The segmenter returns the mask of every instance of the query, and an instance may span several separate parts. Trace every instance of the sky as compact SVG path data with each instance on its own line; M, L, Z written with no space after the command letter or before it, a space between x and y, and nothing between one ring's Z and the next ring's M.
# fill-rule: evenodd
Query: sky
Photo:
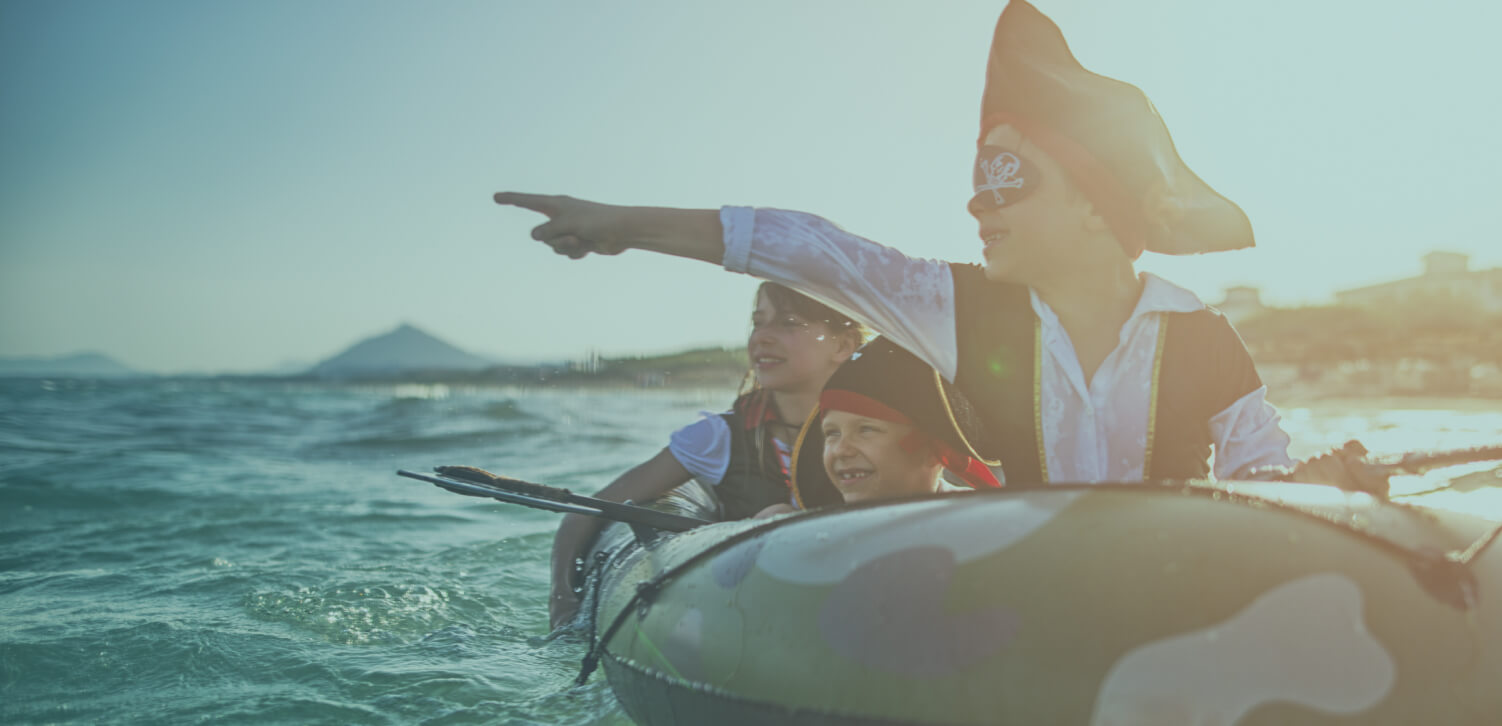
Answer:
M541 216L492 204L495 190L560 193L612 203L708 208L736 204L807 210L918 257L979 262L980 243L965 212L989 39L1003 2L959 0L929 3L864 0L443 2L352 1L17 0L0 4L0 357L102 351L135 368L160 373L252 372L319 360L407 321L470 351L514 361L651 353L744 341L755 281L705 264L638 252L571 262L527 237ZM1255 285L1272 305L1328 304L1334 291L1419 274L1422 254L1439 248L1471 254L1473 268L1502 266L1497 227L1502 93L1497 92L1499 4L1477 0L1261 0L1039 0L1088 69L1139 85L1158 107L1190 167L1249 214L1259 243L1251 250L1183 258L1146 255L1138 267L1166 276L1214 304L1228 285Z

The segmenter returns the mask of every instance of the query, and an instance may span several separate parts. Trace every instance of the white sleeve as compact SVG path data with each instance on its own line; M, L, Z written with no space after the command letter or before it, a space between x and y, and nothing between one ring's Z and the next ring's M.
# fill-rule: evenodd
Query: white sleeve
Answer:
M948 262L909 257L901 252L850 233L823 218L800 212L727 206L720 211L725 247L724 268L781 283L830 305L897 343L935 367L946 379L953 380L957 369L954 286Z
M1214 461L1214 474L1217 479L1232 479L1245 477L1252 469L1267 467L1286 467L1294 464L1287 454L1290 438L1279 426L1280 416L1275 408L1265 400L1267 388L1265 385L1241 398L1210 419L1211 436L1215 446Z
M731 432L728 424L722 416L705 412L703 418L676 431L671 435L668 448L672 456L698 481L708 486L717 485L723 478L728 469L731 447Z

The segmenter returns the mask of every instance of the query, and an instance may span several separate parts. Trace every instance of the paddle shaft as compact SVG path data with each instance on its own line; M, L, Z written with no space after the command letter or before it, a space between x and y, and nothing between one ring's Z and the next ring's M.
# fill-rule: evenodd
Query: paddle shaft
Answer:
M1394 459L1379 458L1372 463L1386 470L1386 474L1420 474L1433 469L1462 464L1498 460L1502 460L1502 446L1485 446L1472 448L1432 452L1410 452Z
M568 490L502 477L494 477L490 483L457 480L398 470L397 475L426 482L453 492L473 496L480 496L548 511L585 515L668 532L681 532L710 523L705 520L663 512L643 507L574 494ZM526 486L525 494L504 488L509 481ZM551 496L538 496L541 490L550 490Z

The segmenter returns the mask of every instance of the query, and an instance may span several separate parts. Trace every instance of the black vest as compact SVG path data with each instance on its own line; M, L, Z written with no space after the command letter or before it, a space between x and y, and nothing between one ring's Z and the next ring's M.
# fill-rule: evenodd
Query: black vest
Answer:
M955 289L958 365L955 382L977 410L994 440L980 450L988 458L1000 458L1007 486L1026 486L1047 481L1041 443L1041 411L1035 403L1040 395L1040 323L1031 306L1027 286L989 281L980 266L951 264ZM1144 478L1149 480L1202 478L1208 474L1211 445L1210 418L1262 385L1246 347L1221 313L1208 308L1190 313L1167 314L1160 332L1153 378L1153 410L1149 412Z
M732 411L721 415L731 430L731 453L726 473L715 489L723 507L723 516L726 521L749 518L768 506L790 502L790 488L774 443L770 440L765 442L762 459L758 461L756 435L771 435L755 427L748 428L746 424L750 397L757 394L747 394L736 401Z

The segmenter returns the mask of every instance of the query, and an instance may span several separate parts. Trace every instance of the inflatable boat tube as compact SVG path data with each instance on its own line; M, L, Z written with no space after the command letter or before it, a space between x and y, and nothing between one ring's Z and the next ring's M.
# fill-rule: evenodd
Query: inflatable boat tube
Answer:
M1465 515L1399 504L1316 485L1253 483L1166 483L1123 485L1068 485L952 494L715 525L642 543L625 534L604 542L595 579L593 651L625 709L641 724L1239 724L1496 724L1502 714L1502 545L1495 546L1497 523Z

